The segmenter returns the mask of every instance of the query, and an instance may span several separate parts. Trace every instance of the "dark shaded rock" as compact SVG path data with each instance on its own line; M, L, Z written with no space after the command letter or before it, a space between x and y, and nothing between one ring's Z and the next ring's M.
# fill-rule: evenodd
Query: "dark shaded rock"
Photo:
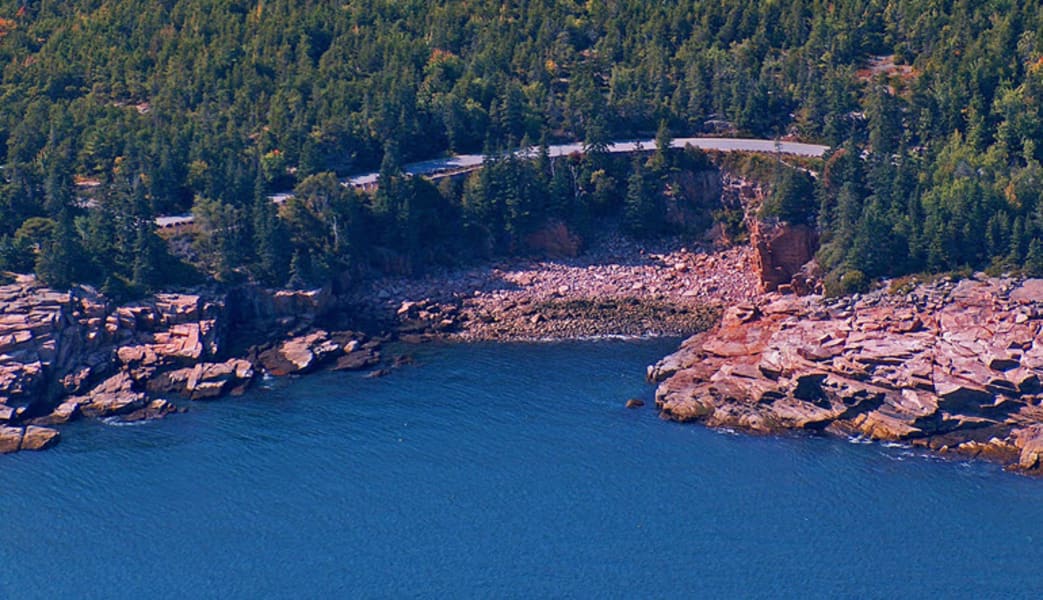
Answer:
M338 358L333 368L335 370L362 370L374 366L380 362L381 358L379 353L371 350L358 349Z
M156 399L151 401L146 405L132 412L121 415L119 420L127 422L132 422L162 418L166 415L177 411L176 407L171 403L164 399Z
M21 444L21 450L41 450L49 448L57 444L60 438L60 433L56 430L51 428L29 425L25 429Z
M525 245L531 251L552 258L565 258L577 256L582 248L582 238L570 230L566 224L560 221L555 220L547 223L543 227L525 237Z
M32 424L44 426L63 424L74 420L80 416L80 411L79 402L72 400L67 400L54 409L49 415L33 419Z
M0 454L17 452L21 447L22 439L25 431L22 427L0 426Z

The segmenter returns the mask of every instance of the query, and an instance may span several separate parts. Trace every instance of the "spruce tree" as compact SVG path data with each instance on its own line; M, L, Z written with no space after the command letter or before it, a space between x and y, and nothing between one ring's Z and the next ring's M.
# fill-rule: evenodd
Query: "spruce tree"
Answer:
M655 140L656 148L650 160L650 166L656 174L663 175L667 171L670 165L669 156L672 139L667 121L664 119L660 121Z
M1029 245L1025 260L1025 265L1024 269L1026 274L1032 277L1043 277L1043 245L1039 238L1033 238Z
M659 232L659 214L652 188L639 153L635 155L632 168L632 173L629 177L624 207L623 222L624 228L627 232L636 237L647 237Z
M84 253L70 215L67 210L62 210L58 216L52 238L49 244L41 250L36 260L35 271L38 278L49 286L60 289L67 288L77 281L83 271L82 264Z
M132 271L132 284L143 291L152 291L161 285L164 281L163 269L165 261L166 251L165 242L155 234L153 225L148 221L141 221L138 225L136 237L134 244L134 259Z
M253 241L255 260L253 272L256 279L267 286L276 286L286 281L288 274L288 258L291 252L287 231L278 216L275 205L261 193L255 199L253 207Z

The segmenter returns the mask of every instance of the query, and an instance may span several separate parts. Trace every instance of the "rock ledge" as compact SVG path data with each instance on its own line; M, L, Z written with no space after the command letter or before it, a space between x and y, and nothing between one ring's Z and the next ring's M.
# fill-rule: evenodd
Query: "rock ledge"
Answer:
M936 451L998 461L1013 470L1043 475L1043 337L1043 280L978 279L923 284L903 296L882 292L830 302L817 296L765 295L757 302L729 307L718 326L686 340L678 351L648 368L648 379L659 383L655 400L665 418L767 434L798 430L907 443Z

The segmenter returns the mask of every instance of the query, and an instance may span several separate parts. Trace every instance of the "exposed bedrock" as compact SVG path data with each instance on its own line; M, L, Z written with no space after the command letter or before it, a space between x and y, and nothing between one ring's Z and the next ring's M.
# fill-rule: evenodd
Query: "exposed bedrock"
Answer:
M818 248L818 232L808 225L794 225L785 223L769 224L754 220L751 230L751 242L756 251L755 267L764 292L771 292L786 288L781 286L796 286L799 293L805 291L800 285L795 285L803 268L814 256Z
M665 418L764 433L799 430L904 442L938 451L988 458L1025 472L1043 474L1043 414L1041 382L1043 375L1043 280L980 279L921 285L906 295L875 294L830 302L819 297L767 294L759 302L730 307L717 327L687 339L678 351L649 368L648 377L659 384L655 399Z
M332 334L314 327L334 306L329 290L305 291L269 291L258 288L241 288L229 293L165 293L126 306L114 306L103 297L83 287L60 293L27 280L0 288L0 453L46 448L58 441L58 432L51 427L79 418L114 418L125 421L159 418L177 409L168 397L203 400L243 391L255 377L259 368L269 367L274 374L301 373L337 359L344 363L341 368L364 368L380 358L372 344L349 332ZM249 353L254 361L235 356Z

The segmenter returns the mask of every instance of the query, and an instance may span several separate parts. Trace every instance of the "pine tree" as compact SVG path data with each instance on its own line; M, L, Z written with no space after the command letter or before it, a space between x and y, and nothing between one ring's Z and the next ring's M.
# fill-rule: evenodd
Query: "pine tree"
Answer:
M165 242L157 236L151 223L147 221L141 221L138 226L136 238L134 244L134 259L132 273L132 281L134 286L144 291L152 291L161 285L164 281L163 269L167 252Z
M632 168L632 173L629 177L624 207L623 222L624 228L627 232L636 237L646 237L658 233L660 229L660 216L655 198L639 153L635 155Z
M1026 255L1024 269L1026 274L1032 277L1043 277L1043 245L1039 238L1033 238L1029 245L1028 251Z
M373 199L373 209L378 217L388 220L395 220L400 202L402 171L398 151L398 145L391 139L385 145L382 160L377 180L377 187Z
M655 140L656 148L650 160L650 166L656 174L662 175L666 172L670 165L669 156L672 139L667 121L665 119L660 121Z
M290 275L286 286L292 289L303 289L309 286L312 282L312 269L311 258L308 252L299 248L294 251L289 267Z
M549 185L549 198L548 215L555 218L568 219L571 215L572 207L575 202L575 187L568 164L568 158L560 158L551 161L551 179Z
M291 252L287 231L277 214L275 206L262 192L256 196L252 210L254 227L253 245L256 258L253 271L255 278L269 286L278 286L287 280L289 264L287 258Z
M62 210L58 216L50 244L37 256L35 271L39 279L49 286L61 289L67 288L79 279L80 275L83 271L82 264L84 253L77 233L67 210Z

